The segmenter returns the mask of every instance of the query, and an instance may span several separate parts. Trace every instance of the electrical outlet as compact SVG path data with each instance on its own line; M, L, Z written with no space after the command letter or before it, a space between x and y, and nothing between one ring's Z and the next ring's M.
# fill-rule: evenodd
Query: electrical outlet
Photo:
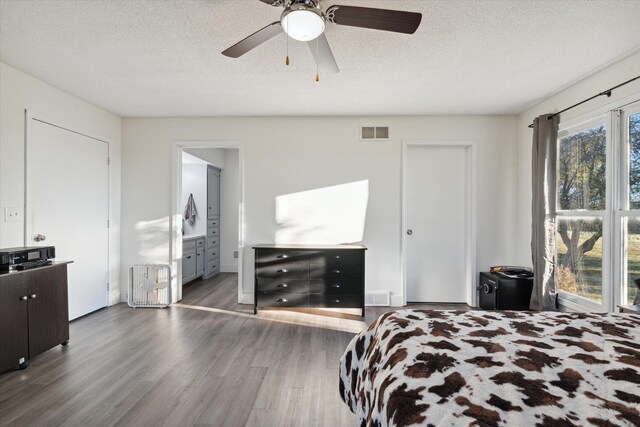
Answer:
M238 255L238 251L234 251L233 255L234 253L234 258L237 259L239 254Z
M5 222L19 222L21 219L22 215L21 213L21 209L16 207L6 207L5 210Z

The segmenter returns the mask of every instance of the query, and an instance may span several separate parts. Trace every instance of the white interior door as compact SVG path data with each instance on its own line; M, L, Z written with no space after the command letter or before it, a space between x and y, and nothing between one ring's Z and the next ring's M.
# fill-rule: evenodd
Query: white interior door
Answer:
M68 270L69 318L74 319L108 305L108 143L34 119L29 117L28 128L26 177L27 199L25 221L25 246L55 246L57 260L73 261ZM43 241L34 240L35 235L42 235L47 238Z
M408 145L406 154L405 175L406 276L407 302L445 302L466 303L468 282L467 229L467 218L468 214L467 197L468 175L467 146L452 146Z

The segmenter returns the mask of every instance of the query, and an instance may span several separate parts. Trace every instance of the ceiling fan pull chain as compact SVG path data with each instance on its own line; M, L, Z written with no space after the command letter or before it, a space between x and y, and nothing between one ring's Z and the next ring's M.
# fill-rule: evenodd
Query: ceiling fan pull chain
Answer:
M315 81L318 82L319 80L319 62L318 47L319 43L318 41L319 37L317 37L316 40L316 76Z
M289 55L288 49L289 45L288 26L289 28L288 21L287 22L287 32L285 32L286 44L286 59L285 63L287 67L290 64Z

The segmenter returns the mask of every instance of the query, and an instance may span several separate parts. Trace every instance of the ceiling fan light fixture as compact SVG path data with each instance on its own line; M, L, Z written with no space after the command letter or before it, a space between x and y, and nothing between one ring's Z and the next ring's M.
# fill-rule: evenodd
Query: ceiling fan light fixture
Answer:
M321 13L315 9L305 8L299 9L289 9L284 12L281 18L281 26L288 36L296 40L305 42L315 39L323 33L325 28L325 23Z

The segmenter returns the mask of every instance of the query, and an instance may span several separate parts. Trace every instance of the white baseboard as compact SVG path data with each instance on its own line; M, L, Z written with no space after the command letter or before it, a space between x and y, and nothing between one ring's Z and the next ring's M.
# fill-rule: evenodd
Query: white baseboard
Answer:
M238 266L237 264L233 265L234 264L222 265L221 263L220 268L220 272L237 273L238 271Z

